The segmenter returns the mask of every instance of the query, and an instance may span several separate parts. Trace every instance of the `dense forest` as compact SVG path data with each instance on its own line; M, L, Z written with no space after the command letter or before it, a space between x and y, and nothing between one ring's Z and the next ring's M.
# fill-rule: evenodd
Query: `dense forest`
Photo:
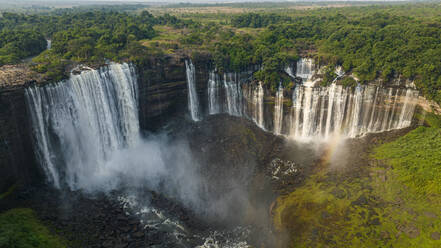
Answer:
M179 25L179 20L172 16L166 15L156 18L145 10L138 15L109 11L96 11L92 12L76 11L67 11L63 12L57 11L61 14L45 15L29 15L10 13L4 13L0 21L1 32L0 36L5 37L0 44L0 64L16 63L29 56L41 54L34 59L34 69L39 72L44 73L52 80L61 80L64 76L65 66L71 62L102 63L108 60L118 61L122 59L129 59L136 62L138 54L147 54L144 47L140 45L137 41L145 39L150 39L156 35L153 25L157 24L168 25ZM51 40L52 48L46 51L46 38Z
M72 62L91 63L102 63L109 60L129 60L139 63L156 54L171 53L181 50L195 58L202 53L209 54L215 67L220 71L238 71L246 69L251 65L261 65L261 70L255 73L256 78L274 87L280 83L289 84L289 78L282 72L286 65L295 61L301 56L312 56L322 65L327 65L330 69L339 64L347 72L353 73L362 84L380 78L385 83L397 77L413 80L426 96L441 103L441 18L437 11L441 9L439 5L431 4L413 8L414 13L406 14L402 5L396 5L387 7L363 7L335 8L304 11L294 11L290 15L283 11L234 14L212 16L210 20L177 16L168 14L154 15L147 11L130 12L102 11L58 11L51 13L30 15L10 13L3 13L0 19L0 64L16 63L25 58L39 54L33 61L35 70L47 74L52 80L59 80L65 76L64 67ZM333 70L326 69L324 84L329 84L333 77ZM46 45L45 39L52 40L52 49L45 51ZM352 86L354 82L342 82Z

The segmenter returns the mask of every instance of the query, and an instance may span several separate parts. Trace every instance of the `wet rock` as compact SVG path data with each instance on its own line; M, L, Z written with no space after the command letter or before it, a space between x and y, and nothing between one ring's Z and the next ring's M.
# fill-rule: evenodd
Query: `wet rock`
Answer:
M134 238L137 239L143 238L144 237L144 233L143 231L140 231L136 232L130 235Z
M114 247L113 242L110 240L106 240L108 241L103 242L102 247L105 248L110 248Z
M119 243L114 246L116 248L126 248L130 245L127 243Z
M124 233L128 233L131 229L131 227L129 226L120 226L119 229Z
M120 213L117 217L118 222L119 221L126 222L128 221L128 219L125 215L121 214Z

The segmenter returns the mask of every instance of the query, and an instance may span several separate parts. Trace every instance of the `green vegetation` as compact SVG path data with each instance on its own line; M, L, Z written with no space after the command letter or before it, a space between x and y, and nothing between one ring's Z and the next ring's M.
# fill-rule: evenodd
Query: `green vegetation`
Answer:
M419 120L420 122L424 123L430 127L441 128L441 116L431 112L426 112L422 110L421 110L416 113L415 114L415 119Z
M419 127L405 136L401 137L396 141L379 147L375 150L375 159L385 159L392 166L392 170L398 175L399 180L410 188L414 189L420 194L441 194L441 129L433 128Z
M30 42L23 42L22 34L12 43L0 44L0 64L15 63L22 58L40 53L43 48L43 37L51 39L53 48L34 60L36 70L55 80L62 78L65 66L76 62L98 64L110 60L119 61L128 60L143 64L151 57L163 54L184 54L209 58L219 71L238 71L249 69L251 65L262 65L261 70L255 73L255 79L265 82L268 88L276 88L280 82L287 86L290 80L283 71L287 63L292 63L301 56L312 56L320 65L329 65L323 85L333 82L333 66L340 65L346 72L353 73L363 84L381 77L386 83L397 77L413 80L426 97L441 102L441 19L441 6L435 3L421 4L381 4L366 6L350 3L351 7L337 8L329 3L334 8L322 8L327 5L318 3L305 9L305 3L280 3L271 7L267 4L244 4L196 5L181 4L148 9L160 14L153 15L138 5L122 9L118 13L116 6L105 9L95 8L91 11L85 8L62 9L42 14L26 14L3 13L0 22L1 33L11 34L11 29L15 32L32 32ZM341 84L352 86L357 82L346 78ZM29 44L40 44L25 52L19 47L29 47Z
M46 41L44 37L40 34L34 31L28 30L19 31L11 30L0 30L0 66L4 64L11 64L18 63L21 59L41 53L46 47Z
M336 8L305 11L295 11L291 14L280 11L276 13L255 13L233 14L228 24L206 22L189 30L188 37L182 44L187 47L192 46L207 50L212 54L215 65L219 70L234 71L242 70L251 64L263 65L261 71L256 73L256 78L273 87L290 79L284 78L283 69L287 63L298 59L300 54L312 56L322 65L329 65L323 84L329 84L334 78L332 68L338 64L347 72L352 72L363 84L381 77L386 83L399 76L416 81L417 87L429 98L441 102L441 66L439 58L441 54L441 20L434 9L441 11L440 5L407 5ZM343 84L353 86L355 81L346 78ZM403 6L412 7L412 16L405 12ZM218 14L219 18L224 18L224 14ZM241 32L243 28L248 28L247 32ZM249 31L256 28L257 32Z
M152 27L158 24L183 28L192 21L182 21L170 15L155 17L145 10L136 15L121 12L105 11L97 11L91 12L75 11L56 12L51 15L29 15L10 13L3 13L0 19L0 37L5 37L0 44L0 64L18 63L21 58L42 53L34 59L34 69L41 73L45 73L51 80L59 80L66 76L64 71L66 66L76 62L96 64L101 64L108 60L116 61L127 60L142 63L148 58L149 51L139 43L140 40L148 40L156 36L157 32ZM41 53L46 47L45 37L52 40L52 46L50 50Z
M238 15L233 17L231 21L231 25L234 27L240 28L245 27L260 28L269 26L269 25L278 23L283 22L290 22L291 18L283 16L278 15L273 13L271 14L264 14L250 13L246 13L248 14Z
M67 247L65 241L51 234L47 228L41 224L31 209L13 209L0 214L0 248L56 248Z
M322 170L308 179L305 184L299 187L294 192L278 198L274 218L274 223L277 230L282 233L288 235L290 247L437 247L441 245L441 219L438 212L441 207L439 180L441 155L441 130L433 127L419 127L393 142L387 143L375 148L369 160L361 173L345 173Z

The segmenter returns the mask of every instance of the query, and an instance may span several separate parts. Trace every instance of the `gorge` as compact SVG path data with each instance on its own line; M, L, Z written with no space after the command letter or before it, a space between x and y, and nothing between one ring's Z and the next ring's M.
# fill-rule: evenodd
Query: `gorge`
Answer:
M325 2L132 3L117 1L98 3L65 0L41 3L37 1L0 4L0 248L120 248L163 247L194 248L377 247L441 247L441 107L441 24L439 3Z
M297 62L296 70L290 69L300 81L292 89L285 89L281 84L274 94L260 82L252 81L252 73L257 67L241 73L226 73L219 75L216 71L195 66L190 59L182 59L179 83L173 83L172 93L167 93L167 84L157 86L141 79L146 71L127 63L111 63L97 69L83 68L81 74L72 74L68 80L44 85L31 85L21 89L29 113L30 133L33 139L36 162L43 169L45 181L61 190L80 191L96 194L100 192L118 192L114 198L126 207L126 211L147 223L144 228L174 230L165 234L160 240L168 240L166 247L171 244L188 246L218 244L222 247L228 244L234 247L248 247L248 242L258 242L271 243L273 238L265 236L266 241L257 241L249 233L258 233L255 228L262 225L255 221L237 219L236 214L257 211L261 208L267 208L274 196L256 197L250 195L249 183L253 181L254 173L261 173L258 165L242 168L240 173L230 177L232 181L212 178L216 170L227 165L209 166L191 144L193 139L175 132L197 121L198 128L206 129L214 115L222 115L214 120L221 125L234 126L223 114L251 121L265 133L271 133L296 142L311 142L326 143L339 137L354 138L374 133L409 127L412 123L415 110L419 102L418 92L412 88L394 87L385 88L373 85L350 87L344 87L335 83L327 87L319 86L314 72L318 70L311 59L302 59ZM193 226L166 209L161 209L149 202L152 193L145 193L146 189L166 195L188 209L205 222L210 223L214 220L222 226L231 223L237 228L243 228L244 234L237 236L237 230L230 232L231 225L225 230L214 225L207 232ZM146 134L143 129L152 118L164 119L177 127L164 129L156 134ZM162 105L171 98L161 99L160 94L174 94L182 96L173 100L173 105ZM177 120L173 121L167 113L183 103L188 106L178 108ZM145 104L150 101L149 93L159 100L152 105ZM220 154L216 145L209 154ZM300 169L292 167L284 173L292 173ZM304 166L311 163L315 155L310 156ZM236 188L231 189L226 185L234 183ZM233 164L243 160L238 156ZM159 112L149 112L159 108Z

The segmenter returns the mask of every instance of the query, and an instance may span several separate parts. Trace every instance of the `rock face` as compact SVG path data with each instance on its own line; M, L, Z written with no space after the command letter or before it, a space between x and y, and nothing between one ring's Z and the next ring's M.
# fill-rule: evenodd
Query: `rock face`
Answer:
M25 85L0 87L0 176L0 192L2 192L12 185L17 182L26 184L40 181L41 172L35 158L32 143L32 138L28 112L24 94Z
M148 130L154 130L160 127L171 118L177 115L188 115L187 104L187 90L185 58L181 57L174 57L170 56L150 61L147 65L142 67L138 66L139 96L139 116L141 129ZM208 73L210 64L203 61L199 61L195 63L196 75L196 88L201 106L206 106ZM201 109L203 115L207 109Z

